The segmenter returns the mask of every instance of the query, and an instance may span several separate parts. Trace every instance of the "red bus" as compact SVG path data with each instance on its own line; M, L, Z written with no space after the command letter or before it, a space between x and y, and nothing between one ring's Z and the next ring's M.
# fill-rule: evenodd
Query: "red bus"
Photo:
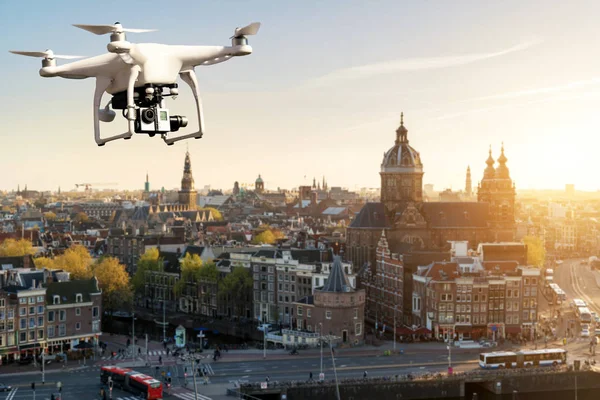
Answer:
M121 368L113 366L105 366L101 368L101 374L100 379L103 384L108 384L109 378L113 381L113 386L137 395L143 395L143 398L149 400L159 400L163 398L163 386L161 382L149 376L127 368Z

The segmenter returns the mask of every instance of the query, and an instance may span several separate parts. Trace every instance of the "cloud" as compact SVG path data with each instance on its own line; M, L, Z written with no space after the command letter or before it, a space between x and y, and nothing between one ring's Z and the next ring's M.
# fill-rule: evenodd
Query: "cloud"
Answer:
M365 78L377 75L392 73L396 72L415 71L445 68L463 65L487 59L501 56L527 49L542 42L542 39L532 39L500 51L488 53L480 53L454 56L450 56L419 58L413 58L382 62L355 67L341 69L312 80L307 83L312 86L322 86L331 84L340 81Z
M491 100L506 99L511 99L528 96L532 96L542 94L550 94L552 93L578 89L584 87L600 84L600 78L591 78L593 79L571 82L563 85L518 91L510 92L499 94L464 100L461 102L467 102Z

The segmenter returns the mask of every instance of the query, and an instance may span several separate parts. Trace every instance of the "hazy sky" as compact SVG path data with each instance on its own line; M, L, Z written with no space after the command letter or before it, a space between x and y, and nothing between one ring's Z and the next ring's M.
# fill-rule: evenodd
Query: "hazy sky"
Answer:
M0 70L3 75L0 140L0 190L27 185L31 189L70 189L80 182L119 182L119 188L142 188L148 170L152 188L180 186L185 150L188 143L197 187L231 188L234 181L253 182L260 172L268 188L294 187L325 175L330 185L354 188L379 186L379 170L383 152L393 145L400 112L404 110L411 145L421 152L427 182L438 188L463 188L466 166L471 165L474 183L481 179L490 143L496 158L504 140L509 169L518 188L561 188L568 182L583 190L598 190L597 167L600 125L599 1L371 1L186 1L89 1L62 0L58 2L36 1L0 1L4 33L0 37ZM158 32L128 35L129 41L174 44L229 45L234 28L259 20L263 24L258 35L249 39L255 53L217 65L197 68L207 125L204 139L179 142L169 147L158 137L139 135L98 147L93 140L92 107L94 81L40 78L41 60L9 54L8 50L42 51L50 47L55 53L94 56L105 52L109 36L95 36L70 24L111 24L117 21L130 28L157 28ZM193 99L186 86L177 100L168 103L171 109L187 116L195 129ZM126 121L118 114L113 124L103 124L103 135L121 133Z

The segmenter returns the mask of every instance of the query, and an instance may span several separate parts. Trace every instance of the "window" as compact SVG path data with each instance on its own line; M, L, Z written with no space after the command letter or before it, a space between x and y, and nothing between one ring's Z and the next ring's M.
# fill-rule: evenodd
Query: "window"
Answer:
M76 294L76 303L81 303L82 301L82 294Z
M38 332L38 340L41 339L45 338L44 337L44 330L42 329L41 328Z
M360 323L356 323L355 326L355 335L358 336L362 335L362 324Z
M358 319L358 308L354 308L354 319Z
M35 339L35 331L31 330L33 331L29 331L29 341L34 341Z
M25 307L21 307L20 310L20 314L21 316L25 316L27 313L27 308Z
M37 309L38 314L40 314L44 312L44 306L40 305L39 305Z
M21 318L20 321L20 329L22 330L27 329L27 320L25 318Z
M297 307L297 316L303 316L303 307Z
M36 310L37 309L33 306L31 307L29 307L29 314L31 315L35 314Z
M53 298L53 304L55 305L60 304L60 296L56 295L54 295Z
M59 326L59 336L65 336L66 334L66 325L64 324L60 325Z
M19 304L27 304L27 299L25 298L20 298L19 300Z
M27 339L26 332L20 332L19 339L20 342L22 343L27 341Z
M81 328L81 324L82 323L78 322L76 324L76 330L80 330Z
M42 316L38 316L38 326L41 327L44 325L44 317Z
M53 311L49 311L48 314L48 322L54 322L54 318L55 312Z
M5 307L5 301L4 299L0 299L0 307Z
M34 297L29 297L29 304L34 304L36 302L36 298Z
M310 308L306 310L306 314L307 318L311 318L311 310Z
M81 310L80 308L76 308L75 311L76 316L80 316L81 314Z
M59 321L65 321L66 319L66 311L64 310L60 310L59 313Z
M37 302L39 303L43 303L44 301L44 296L38 296L37 298Z
M331 311L327 310L329 311L326 311L326 319L331 319L332 314Z
M93 310L92 316L94 317L98 317L99 315L99 307L95 306L97 307L93 307L92 312Z

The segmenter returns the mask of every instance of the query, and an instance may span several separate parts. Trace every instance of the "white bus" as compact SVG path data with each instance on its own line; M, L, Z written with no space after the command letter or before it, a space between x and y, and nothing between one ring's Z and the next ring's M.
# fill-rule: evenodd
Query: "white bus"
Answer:
M576 313L579 319L582 324L590 324L592 321L592 315L590 310L586 307L581 307L577 309Z
M542 366L556 366L562 364L566 364L567 358L567 351L563 349L545 349L541 350L526 350L518 352L502 352L480 353L479 366L485 369L497 369Z

